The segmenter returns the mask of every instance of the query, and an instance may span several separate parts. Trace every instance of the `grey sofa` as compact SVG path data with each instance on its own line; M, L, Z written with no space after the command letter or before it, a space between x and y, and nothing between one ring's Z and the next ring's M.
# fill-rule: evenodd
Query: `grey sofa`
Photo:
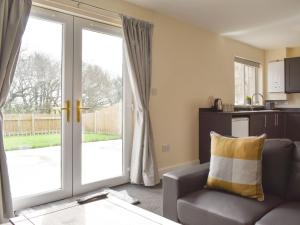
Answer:
M266 140L263 153L263 187L265 195L265 201L261 202L220 191L212 190L204 188L207 178L209 170L209 163L192 166L188 168L167 173L163 177L163 216L186 225L288 225L300 225L300 142L293 143L289 140L283 139L276 140Z

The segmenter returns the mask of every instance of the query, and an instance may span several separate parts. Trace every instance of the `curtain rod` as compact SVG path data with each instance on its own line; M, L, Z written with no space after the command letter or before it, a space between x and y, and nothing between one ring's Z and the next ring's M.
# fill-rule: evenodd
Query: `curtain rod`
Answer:
M122 15L118 12L112 10L106 9L102 7L96 6L88 3L82 2L79 0L70 0L72 1L76 3L77 3L77 5L78 9L81 4L86 5L90 7L96 8L101 10L108 11L108 12L116 14L116 15L120 16Z
M72 1L76 3L77 3L77 5L78 9L81 4L91 7L102 10L112 13L116 15L120 16L124 15L125 16L127 15L120 13L116 11L111 10L101 7L93 5L88 3L82 2L79 0L69 0ZM153 24L153 23L146 21L144 21L148 23Z
M87 3L84 3L79 0L33 0L33 5L35 6L44 8L57 11L63 13L69 14L75 16L91 20L107 24L118 27L122 26L121 18L121 14L114 11L91 5Z
M64 0L65 2L68 1L73 4L71 5L66 5L67 3L60 2L56 0L52 1L53 0L33 0L33 3L35 6L42 7L55 10L66 13L69 13L73 15L89 19L94 20L93 18L88 15L86 16L76 12L69 11L67 8L67 10L63 9L61 11L59 6L58 8L58 5L66 7L70 7L74 9L82 10L89 14L90 13L94 13L86 10L88 9L81 8L80 5L90 7L95 9L96 10L98 9L104 13L104 15L99 15L103 17L106 17L112 19L112 21L108 21L105 19L95 20L100 22L110 24L117 27L121 27L121 17L125 14L112 10L97 6L87 3L83 2L80 0ZM148 23L153 25L153 23L147 21L143 21ZM98 14L97 12L93 12L95 13Z

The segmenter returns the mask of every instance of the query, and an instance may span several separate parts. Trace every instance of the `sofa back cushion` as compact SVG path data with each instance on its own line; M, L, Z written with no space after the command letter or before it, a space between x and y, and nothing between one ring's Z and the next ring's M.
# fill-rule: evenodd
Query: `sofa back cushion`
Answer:
M287 184L289 179L291 163L294 146L293 142L287 139L269 139L265 141L262 160L262 179L263 189L265 193L267 193L282 196L286 195L287 188Z
M300 142L295 142L295 149L293 152L293 157L292 164L291 173L288 186L287 194L287 198L291 200L300 200Z

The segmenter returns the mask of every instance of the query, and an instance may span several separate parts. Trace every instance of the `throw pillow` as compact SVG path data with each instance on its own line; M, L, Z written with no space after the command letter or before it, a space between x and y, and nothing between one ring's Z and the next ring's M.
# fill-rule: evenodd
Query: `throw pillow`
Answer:
M260 201L264 201L264 195L262 185L262 153L266 135L265 134L258 137L231 138L222 136L214 132L211 132L211 154L210 169L207 182L207 188L219 189L250 198L254 198Z

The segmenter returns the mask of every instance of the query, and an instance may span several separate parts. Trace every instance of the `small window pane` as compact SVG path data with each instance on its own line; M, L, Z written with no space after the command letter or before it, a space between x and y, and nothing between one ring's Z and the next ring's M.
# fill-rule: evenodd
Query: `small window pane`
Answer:
M255 67L245 66L245 98L249 96L250 98L256 91L256 84L255 80L256 72Z
M235 104L238 105L244 105L249 103L246 100L247 96L248 97L252 98L253 94L257 92L257 86L256 88L257 83L256 78L257 80L257 74L258 68L244 64L239 62L235 62L234 64L235 68Z
M239 63L235 62L235 104L238 105L243 105L244 103L244 64Z

